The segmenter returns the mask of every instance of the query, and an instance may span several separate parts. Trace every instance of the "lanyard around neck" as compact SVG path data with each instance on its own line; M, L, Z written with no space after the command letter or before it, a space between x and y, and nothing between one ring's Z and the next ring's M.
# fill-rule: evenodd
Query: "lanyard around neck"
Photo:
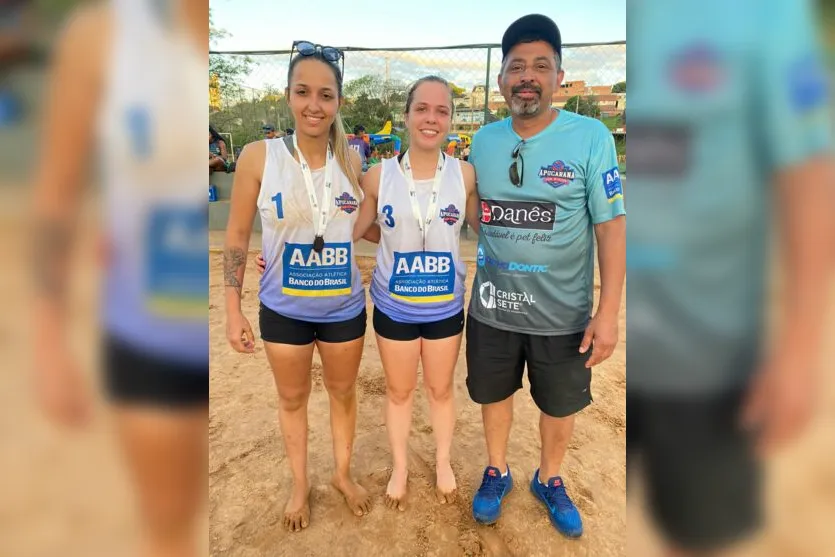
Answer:
M305 184L309 197L313 219L315 238L323 238L328 222L330 214L330 202L332 190L333 156L329 143L327 150L325 170L325 178L323 190L323 201L320 208L319 200L317 198L309 165L298 146L297 136L294 133L293 138L294 149L298 155L300 165L302 169Z
M413 215L417 222L420 230L423 248L425 249L427 231L437 211L437 204L445 159L444 152L439 152L438 162L435 173L429 202L425 219L421 216L419 204L417 198L417 194L410 161L409 151L407 150L403 159L404 172L409 190L409 197Z

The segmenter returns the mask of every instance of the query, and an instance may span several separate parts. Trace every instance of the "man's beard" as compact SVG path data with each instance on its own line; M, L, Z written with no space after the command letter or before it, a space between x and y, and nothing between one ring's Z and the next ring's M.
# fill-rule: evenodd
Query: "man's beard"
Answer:
M511 113L516 116L529 116L537 114L540 110L542 90L538 86L532 85L521 85L513 88L510 103ZM514 95L522 91L534 91L539 97L529 100L524 100Z
M518 116L530 116L538 113L540 106L540 99L534 99L527 101L514 97L512 97L510 107L513 115Z

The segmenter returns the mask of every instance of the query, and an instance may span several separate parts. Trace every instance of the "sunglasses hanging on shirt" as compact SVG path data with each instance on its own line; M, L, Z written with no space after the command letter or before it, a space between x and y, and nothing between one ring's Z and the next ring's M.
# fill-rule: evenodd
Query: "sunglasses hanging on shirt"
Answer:
M517 187L522 187L524 164L524 160L521 154L521 150L525 143L525 140L521 140L514 149L511 155L513 161L509 168L509 178L512 184Z

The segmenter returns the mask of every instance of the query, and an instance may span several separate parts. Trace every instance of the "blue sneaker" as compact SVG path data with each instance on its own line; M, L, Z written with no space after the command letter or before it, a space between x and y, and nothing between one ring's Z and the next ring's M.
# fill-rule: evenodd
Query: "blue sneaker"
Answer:
M502 477L501 472L496 467L488 466L484 472L482 484L475 495L473 501L473 515L475 520L480 523L489 525L495 523L499 518L501 514L501 504L504 497L511 491L513 483L509 467L508 468L507 476Z
M555 528L565 536L575 538L581 536L583 531L582 521L579 512L567 494L562 478L558 476L549 479L546 486L539 482L539 469L537 469L531 482L530 487L534 495L545 504L551 521Z

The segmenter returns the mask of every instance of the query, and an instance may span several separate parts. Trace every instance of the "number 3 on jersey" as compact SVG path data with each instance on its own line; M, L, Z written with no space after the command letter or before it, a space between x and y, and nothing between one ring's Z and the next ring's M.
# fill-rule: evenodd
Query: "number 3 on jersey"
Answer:
M385 223L388 227L393 228L395 225L395 221L393 217L393 209L391 205L385 205L382 209L382 213L386 216Z
M276 208L276 215L278 219L284 218L283 212L282 197L282 193L278 193L270 199L275 202Z

